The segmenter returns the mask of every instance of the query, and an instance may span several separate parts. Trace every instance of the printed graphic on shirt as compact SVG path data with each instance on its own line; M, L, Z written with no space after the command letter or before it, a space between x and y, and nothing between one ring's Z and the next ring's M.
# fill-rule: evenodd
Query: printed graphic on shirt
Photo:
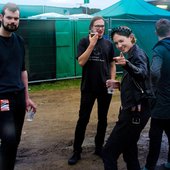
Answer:
M104 59L102 57L102 51L100 47L95 47L93 50L91 55L89 59L91 61L95 61L104 62Z
M2 99L4 100L0 100L0 111L9 111L10 110L9 105L9 100L7 99Z

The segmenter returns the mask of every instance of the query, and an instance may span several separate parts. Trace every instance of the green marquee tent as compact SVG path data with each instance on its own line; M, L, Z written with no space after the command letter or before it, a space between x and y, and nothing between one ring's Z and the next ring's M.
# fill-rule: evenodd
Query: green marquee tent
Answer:
M170 12L167 11L163 9L161 9L148 3L143 0L120 0L120 1L105 9L99 12L94 14L95 15L100 15L106 18L110 18L127 19L140 19L144 20L153 19L158 19L163 17L170 18Z
M109 32L110 32L112 28L117 26L124 25L125 25L131 28L136 37L138 45L145 50L146 53L149 57L151 61L152 56L152 48L157 41L157 37L155 33L155 21L161 18L165 18L170 19L170 12L167 11L159 8L148 3L143 0L120 0L120 1L105 9L99 12L94 14L94 16L103 16L105 19L109 19ZM121 69L122 68L118 68L118 70ZM119 51L116 52L119 54Z

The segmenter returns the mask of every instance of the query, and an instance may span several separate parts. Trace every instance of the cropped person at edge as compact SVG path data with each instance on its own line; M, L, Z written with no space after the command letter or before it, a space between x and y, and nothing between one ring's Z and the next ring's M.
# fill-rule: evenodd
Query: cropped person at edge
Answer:
M1 142L0 147L0 170L13 170L14 168L17 151L18 146L20 142L21 133L24 121L25 113L26 109L32 108L35 113L36 111L36 107L32 100L29 98L28 89L28 83L27 72L25 66L25 55L24 42L22 38L18 35L14 33L18 28L20 13L19 9L16 4L12 3L7 3L3 8L0 17L1 24L0 29L0 138Z
M170 84L170 67L169 69L170 63L170 20L166 19L160 19L155 23L156 32L159 41L157 42L153 48L153 56L151 66L151 77L152 83L156 98L153 104L151 111L151 118L149 134L150 141L149 144L149 152L146 160L146 164L143 170L154 170L159 157L163 132L165 132L168 138L169 149L166 163L161 165L160 169L170 170L170 88L169 90Z
M80 40L78 47L78 54L77 56L78 62L82 68L81 94L80 108L79 113L79 117L75 131L75 137L73 147L73 154L68 161L68 165L73 165L77 163L77 161L81 159L82 145L84 140L86 128L89 121L91 112L95 101L97 98L98 110L98 116L97 133L95 137L95 154L101 157L101 153L103 146L107 124L107 116L110 103L112 95L107 93L106 81L109 79L115 79L116 69L115 65L113 60L114 54L113 44L108 40L104 39L103 36L105 29L105 23L103 18L99 16L96 16L91 20L89 28L94 34L93 37L90 33L89 36L84 38Z

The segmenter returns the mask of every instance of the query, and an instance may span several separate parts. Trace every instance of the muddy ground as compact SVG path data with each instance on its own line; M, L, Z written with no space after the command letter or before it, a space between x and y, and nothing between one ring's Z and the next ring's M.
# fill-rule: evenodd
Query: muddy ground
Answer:
M74 137L74 133L76 122L78 118L79 103L80 97L79 87L78 89L61 90L51 91L45 91L30 93L31 97L38 107L37 112L32 123L25 120L24 127L22 133L22 139L18 151L17 161L16 163L15 170L103 170L103 164L101 159L97 156L93 154L94 150L94 138L96 131L97 118L96 109L96 103L92 112L90 121L87 128L86 132L86 136L85 140L83 144L83 149L82 158L79 163L73 166L69 166L67 163L68 158L72 155L72 146ZM117 90L113 96L108 116L108 125L106 137L107 138L115 124L117 117L118 110L120 103L119 97L119 93ZM148 150L148 132L149 122L147 126L143 131L139 142L139 159L142 167L144 164L145 160ZM161 150L160 158L158 164L160 164L167 159L166 158L168 148L167 141L166 137L164 137L163 144ZM126 167L121 156L118 163L119 166L119 170L126 170Z

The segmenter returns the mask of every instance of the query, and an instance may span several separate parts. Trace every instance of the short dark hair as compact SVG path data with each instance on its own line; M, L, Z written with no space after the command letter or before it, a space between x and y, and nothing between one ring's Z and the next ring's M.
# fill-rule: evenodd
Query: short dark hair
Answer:
M92 18L90 23L89 28L90 30L93 26L95 21L102 19L104 22L104 18L101 16L96 16Z
M159 37L165 37L169 35L170 35L170 20L166 19L161 18L163 19L158 20L155 25L156 32Z
M5 10L8 9L13 12L14 12L18 10L19 11L20 10L18 6L14 3L8 2L10 3L6 3L2 9L1 15L2 13L3 17L5 14Z
M135 36L130 28L126 26L119 26L114 28L113 28L111 32L111 39L113 39L114 34L117 34L122 36L129 37L132 35L133 35L132 43L136 43L136 39Z
M113 38L114 34L116 34L128 37L131 35L132 31L131 29L126 26L120 26L113 28L111 32L111 38Z

